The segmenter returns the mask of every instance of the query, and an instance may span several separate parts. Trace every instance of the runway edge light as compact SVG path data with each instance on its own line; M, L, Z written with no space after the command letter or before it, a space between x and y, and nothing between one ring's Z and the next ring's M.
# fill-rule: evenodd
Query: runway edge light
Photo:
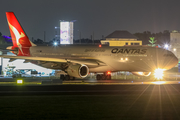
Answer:
M17 82L17 84L23 84L23 80L22 79L18 79Z

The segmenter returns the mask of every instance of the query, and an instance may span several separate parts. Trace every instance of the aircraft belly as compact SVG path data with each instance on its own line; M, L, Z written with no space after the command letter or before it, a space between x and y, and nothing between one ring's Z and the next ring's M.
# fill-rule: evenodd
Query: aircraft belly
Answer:
M89 72L102 72L113 71L111 72L115 71L116 71L116 70L109 66L101 66L97 67L89 68Z
M141 60L134 60L136 61L126 62L118 62L118 61L108 64L117 71L152 71L151 65L147 63L149 63L150 62L145 62Z

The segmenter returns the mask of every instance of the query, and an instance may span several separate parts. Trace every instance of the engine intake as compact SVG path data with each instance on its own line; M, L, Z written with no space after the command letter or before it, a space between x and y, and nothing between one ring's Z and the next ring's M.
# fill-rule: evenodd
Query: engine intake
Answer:
M84 78L88 75L89 71L89 69L86 65L76 64L74 65L73 64L69 65L69 66L66 70L69 75L77 78Z

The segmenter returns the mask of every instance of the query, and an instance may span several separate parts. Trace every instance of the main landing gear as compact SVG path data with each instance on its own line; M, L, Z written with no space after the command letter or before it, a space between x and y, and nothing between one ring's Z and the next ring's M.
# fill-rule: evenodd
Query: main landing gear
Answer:
M97 74L96 77L97 80L111 80L111 74Z
M75 77L74 77L67 75L60 75L60 80L64 80L62 81L67 80L75 80Z

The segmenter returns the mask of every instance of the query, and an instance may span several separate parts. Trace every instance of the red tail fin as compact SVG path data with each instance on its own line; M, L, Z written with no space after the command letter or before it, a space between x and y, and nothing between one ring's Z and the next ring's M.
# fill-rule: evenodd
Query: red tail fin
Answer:
M13 48L14 48L18 47L22 55L24 55L25 50L24 52L22 51L24 48L28 48L32 46L37 46L31 42L25 33L23 29L15 16L13 12L6 12L7 21L9 26L9 28L11 35L13 44Z

